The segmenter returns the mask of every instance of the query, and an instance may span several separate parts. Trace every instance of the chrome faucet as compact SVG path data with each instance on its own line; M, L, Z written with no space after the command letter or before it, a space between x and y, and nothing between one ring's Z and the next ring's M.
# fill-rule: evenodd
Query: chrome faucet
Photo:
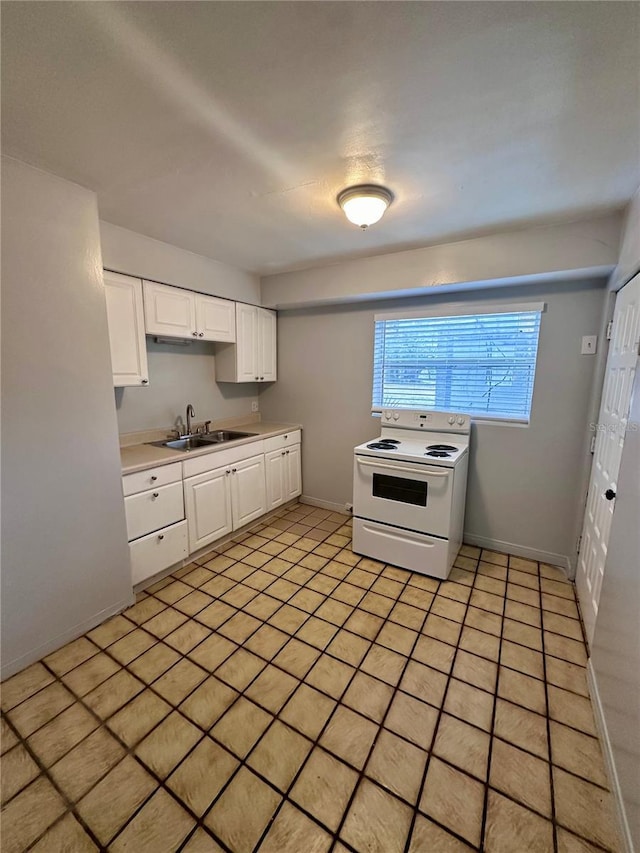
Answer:
M192 429L191 420L195 416L195 412L192 404L188 404L186 408L186 433L189 437L192 433Z

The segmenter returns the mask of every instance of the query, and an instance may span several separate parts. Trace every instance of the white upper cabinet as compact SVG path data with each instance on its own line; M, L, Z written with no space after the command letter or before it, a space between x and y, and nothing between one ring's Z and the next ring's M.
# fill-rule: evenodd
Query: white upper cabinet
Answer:
M224 382L268 382L275 381L277 377L276 360L276 313L256 306L236 303L236 345L223 348L216 354L216 380Z
M275 312L259 308L257 311L257 322L258 330L257 339L258 355L259 381L275 381L277 377L276 350L276 316Z
M147 334L158 335L167 337L186 338L197 337L195 300L193 292L151 282L144 281L145 328Z
M105 271L104 281L114 387L145 386L149 383L145 334L142 288L141 279Z
M144 281L144 296L146 327L146 334L168 337L228 342L235 342L235 305L233 301L212 297L175 287Z
M195 294L196 300L196 323L199 338L209 341L232 342L236 341L236 303L228 300L211 297L200 294Z

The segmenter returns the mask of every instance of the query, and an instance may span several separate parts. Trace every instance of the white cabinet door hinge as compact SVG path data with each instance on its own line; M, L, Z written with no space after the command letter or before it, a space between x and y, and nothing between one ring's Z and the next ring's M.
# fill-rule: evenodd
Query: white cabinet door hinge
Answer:
M594 434L591 439L590 448L590 453L593 454L595 453L596 441L596 437Z
M613 328L613 320L610 320L607 326L606 334L606 338L607 340L611 340Z
M580 535L577 540L576 547L576 553L579 553L580 551L582 539L582 535Z

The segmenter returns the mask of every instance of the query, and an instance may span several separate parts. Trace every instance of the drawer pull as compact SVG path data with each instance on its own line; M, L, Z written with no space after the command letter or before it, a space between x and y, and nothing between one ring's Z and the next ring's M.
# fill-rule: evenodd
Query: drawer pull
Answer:
M285 451L283 450L281 453L281 455L285 456L283 455L285 455Z
M232 473L235 474L237 472L237 468L232 468Z
M225 473L226 473L227 476L231 474L231 470L229 469L227 469Z
M157 480L157 476L156 475L152 475L150 479L152 481L150 482L155 482Z
M288 455L289 454L289 450L288 449L284 452Z
M158 534L158 540L161 541L164 539L164 534L160 534L159 536Z
M159 494L158 492L154 492L152 495L152 499L156 500L159 496Z

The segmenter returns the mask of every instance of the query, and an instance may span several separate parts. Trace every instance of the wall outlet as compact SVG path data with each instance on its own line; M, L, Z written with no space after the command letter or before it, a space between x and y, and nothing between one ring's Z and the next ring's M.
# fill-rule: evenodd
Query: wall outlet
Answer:
M252 401L251 406L251 412L256 414L259 410L259 406L258 401Z
M581 354L595 354L597 349L597 338L596 334L591 336L582 336Z
M351 513L353 512L353 504L349 502L345 503L345 508L346 512Z

